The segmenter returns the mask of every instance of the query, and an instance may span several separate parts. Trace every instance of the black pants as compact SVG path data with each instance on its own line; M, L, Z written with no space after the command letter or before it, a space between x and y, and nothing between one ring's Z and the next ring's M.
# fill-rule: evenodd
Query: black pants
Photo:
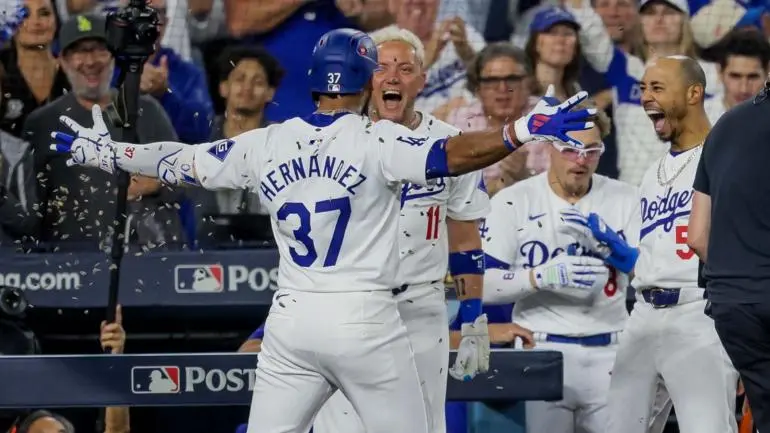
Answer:
M754 419L755 428L761 433L770 432L770 302L761 304L712 304L710 314L715 322L715 327L722 343L733 364L740 374L751 408Z

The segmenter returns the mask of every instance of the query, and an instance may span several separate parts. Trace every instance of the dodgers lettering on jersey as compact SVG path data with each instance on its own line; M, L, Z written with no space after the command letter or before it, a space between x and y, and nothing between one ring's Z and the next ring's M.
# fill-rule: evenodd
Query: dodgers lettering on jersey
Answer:
M427 186L410 183L403 184L400 193L401 210L400 217L400 233L399 242L401 262L400 274L404 283L416 284L439 280L443 280L447 272L449 248L448 243L446 217L461 221L470 221L485 217L489 209L489 197L483 188L482 173L478 171L457 177L436 179ZM441 138L458 135L461 131L427 114L423 114L422 120L413 133L420 135Z
M367 178L360 169L351 164L347 164L344 159L329 155L324 156L320 163L318 154L301 157L297 157L285 162L278 164L278 168L269 171L260 184L260 190L266 199L271 201L287 186L297 182L315 177L331 179L348 191L351 195L355 195L357 189Z
M687 245L687 230L692 207L694 179L702 148L701 146L676 155L667 154L649 168L643 179L640 189L640 197L641 209L640 254L635 267L633 286L638 290L654 287L669 288L698 288L697 280L699 259ZM669 185L661 185L659 181L659 173L664 183L676 176Z
M579 244L575 238L557 231L562 223L559 212L572 206L553 192L546 172L503 189L492 198L490 213L481 229L484 251L488 255L487 272L493 267L507 267L514 272L525 272L569 251L573 245L577 255L593 255L587 247ZM626 300L627 275L610 268L610 277L603 290L588 298L582 289L565 288L532 292L515 302L514 311L517 323L534 331L565 335L591 335L622 330L627 317ZM591 191L575 205L583 214L598 213L611 227L624 233L629 244L636 245L638 230L638 197L635 188L627 184L594 174Z
M401 184L406 181L426 186L426 158L434 140L386 120L373 124L367 117L347 113L341 113L333 116L318 114L251 131L223 142L199 145L196 150L195 169L201 184L208 189L247 189L257 194L271 217L273 230L281 259L278 272L278 287L306 291L353 291L388 290L402 284L398 274L399 260L398 239Z

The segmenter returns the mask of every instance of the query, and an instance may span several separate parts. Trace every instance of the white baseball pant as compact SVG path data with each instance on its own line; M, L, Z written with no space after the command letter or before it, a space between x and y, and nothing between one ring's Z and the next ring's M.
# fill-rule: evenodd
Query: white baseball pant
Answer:
M537 349L560 351L563 355L564 372L563 399L555 402L541 401L526 401L526 429L528 433L573 433L577 432L590 433L604 433L608 417L607 399L609 390L610 377L618 345L616 336L615 342L605 346L583 346L578 344L543 341L537 341ZM536 333L537 340L545 340L545 334Z
M662 378L675 408L680 433L729 433L738 431L735 416L735 399L738 377L717 336L712 319L704 314L705 301L702 297L702 290L693 294L690 289L683 289L681 296L683 303L670 307L657 309L640 299L635 305L620 342L611 378L609 400L609 420L607 432L646 433L650 427L650 418L658 387L658 377Z
M247 433L306 433L319 409L337 388L342 390L360 416L367 433L429 433L427 409L406 328L400 317L397 302L390 291L357 292L301 292L282 289L276 292L266 323L266 330L258 363Z
M423 390L426 400L431 433L446 433L445 408L447 377L447 371L449 359L449 336L447 310L443 282L431 284L412 285L405 291L393 296L398 303L398 309L407 329L408 337L414 352L418 375L423 384ZM313 426L314 433L368 433L350 402L345 397L342 393L337 392L329 399L316 416Z

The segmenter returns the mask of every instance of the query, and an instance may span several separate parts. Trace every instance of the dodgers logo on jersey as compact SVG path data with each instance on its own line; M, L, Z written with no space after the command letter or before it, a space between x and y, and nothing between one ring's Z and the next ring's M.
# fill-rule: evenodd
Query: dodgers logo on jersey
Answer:
M545 243L539 240L531 240L523 243L520 247L519 253L526 258L526 262L522 267L526 269L532 268L543 264L559 255L568 253L572 255L581 256L590 256L600 258L597 253L592 251L576 242L567 245L563 247L556 247L552 249ZM617 233L624 239L626 238L621 232Z
M209 265L179 265L175 267L175 290L179 293L209 293L222 292L224 287L223 280L224 271L222 265L215 264Z
M180 392L180 368L177 366L143 366L141 367L133 367L131 371L131 391L135 394L176 394Z
M446 180L443 178L437 178L432 186L425 187L409 183L403 184L401 196L401 205L402 209L406 201L432 196L439 194L446 189Z
M223 162L231 150L236 141L227 139L216 143L209 148L208 153L219 160Z
M690 215L693 195L692 190L674 191L672 187L669 187L663 196L657 196L651 200L646 197L641 198L642 226L640 233L641 238L653 231L659 226L663 226L663 230L667 233L671 231L675 222L678 218Z
M426 137L420 137L398 136L396 140L411 146L415 146L419 147L423 145L429 139Z

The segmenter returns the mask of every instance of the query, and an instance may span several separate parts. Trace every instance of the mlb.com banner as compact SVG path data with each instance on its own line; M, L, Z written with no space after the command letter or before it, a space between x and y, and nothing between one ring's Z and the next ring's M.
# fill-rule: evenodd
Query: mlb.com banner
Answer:
M126 306L163 306L270 305L278 276L278 252L272 249L194 252L156 252L128 255L122 261L119 302ZM107 305L109 281L109 260L103 253L78 253L28 254L0 253L0 286L20 287L33 306L54 308L95 308Z
M248 405L255 380L256 354L155 354L148 355L20 356L0 356L0 381L4 392L0 392L0 408L26 408L130 406ZM563 356L559 351L521 350L494 350L491 357L489 373L466 383L448 379L447 399L452 400L483 401L559 400L563 397ZM455 353L451 353L450 364L454 361Z

